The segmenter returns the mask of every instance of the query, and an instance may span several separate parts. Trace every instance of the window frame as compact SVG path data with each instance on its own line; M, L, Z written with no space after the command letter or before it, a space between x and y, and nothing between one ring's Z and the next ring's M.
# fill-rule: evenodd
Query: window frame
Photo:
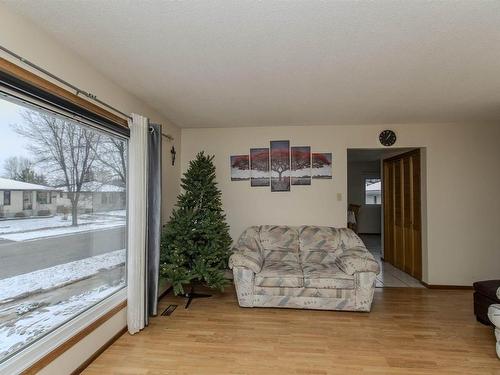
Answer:
M34 342L7 359L0 364L0 373L13 374L21 373L27 369L32 367L45 358L51 356L53 352L61 351L54 359L70 347L64 348L66 343L104 316L109 312L127 300L127 288L126 286L108 297L71 319L67 322Z
M36 191L36 200L37 204L46 205L51 204L51 195L49 191ZM42 198L44 194L45 196L44 202L42 202Z
M42 88L34 86L7 73L2 68L3 59L0 58L0 100L6 100L34 110L46 112L57 117L61 117L100 132L118 137L127 143L127 171L129 167L128 154L129 150L128 143L130 136L130 131L121 124L105 118L96 113L63 99L59 99L57 103L50 103L50 97L57 97ZM76 336L87 327L121 303L126 303L128 266L126 262L125 269L125 285L107 297L76 315L69 318L66 322L46 333L4 360L0 364L0 373L19 373L39 362L52 356L52 353ZM128 224L128 188L129 177L127 173L127 188L125 192L126 215L125 219ZM38 90L36 96L24 88L28 85ZM74 108L80 108L87 116L83 117ZM49 363L59 356L62 352L48 359ZM67 104L72 110L66 110L62 105ZM128 254L128 243L125 252ZM78 339L80 340L85 337L85 335ZM44 82L50 83L40 78Z
M4 190L3 193L3 206L11 206L11 190ZM8 199L6 198L8 195ZM6 203L7 202L9 203Z
M364 205L371 206L381 206L382 202L382 181L381 177L364 177ZM381 185L380 195L380 199L378 202L376 198L374 203L368 202L367 197L368 197L367 192L367 181L369 180L378 180L378 181Z

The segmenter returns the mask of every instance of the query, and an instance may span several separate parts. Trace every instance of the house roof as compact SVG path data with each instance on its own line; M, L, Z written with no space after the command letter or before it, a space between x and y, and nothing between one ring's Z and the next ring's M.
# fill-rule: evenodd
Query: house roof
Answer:
M124 192L126 187L110 184L101 183L96 181L89 181L91 182L86 182L82 184L81 192L87 192L91 193L102 192ZM61 191L62 190L66 192L68 191L67 187L63 186L65 187L61 187Z
M125 192L125 187L109 184L105 184L97 182L93 181L95 182L88 182L84 183L82 187L82 191L89 192Z
M46 191L57 191L58 189L52 187L24 182L5 178L0 178L0 190L15 190Z
M374 183L366 186L366 191L380 191L381 189L381 181Z

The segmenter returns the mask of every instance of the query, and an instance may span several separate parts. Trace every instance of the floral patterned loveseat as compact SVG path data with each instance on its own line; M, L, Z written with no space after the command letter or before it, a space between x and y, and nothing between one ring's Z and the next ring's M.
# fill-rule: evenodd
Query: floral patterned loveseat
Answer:
M359 237L351 229L313 226L292 227L288 226L252 226L244 231L235 245L228 264L233 271L239 305L243 307L275 307L332 310L363 311L370 311L373 297L376 276L380 270L379 265L368 251Z

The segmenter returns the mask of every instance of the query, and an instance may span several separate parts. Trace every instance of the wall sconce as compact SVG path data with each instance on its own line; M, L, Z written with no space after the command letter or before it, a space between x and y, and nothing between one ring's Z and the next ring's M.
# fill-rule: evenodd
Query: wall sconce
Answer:
M172 165L173 167L175 164L176 155L176 151L174 146L173 144L170 151L171 155L171 159ZM161 135L169 141L169 142L173 142L174 140L174 139L171 135L167 134L163 134Z
M172 162L172 166L174 166L176 157L176 151L174 146L173 145L170 151L171 153Z

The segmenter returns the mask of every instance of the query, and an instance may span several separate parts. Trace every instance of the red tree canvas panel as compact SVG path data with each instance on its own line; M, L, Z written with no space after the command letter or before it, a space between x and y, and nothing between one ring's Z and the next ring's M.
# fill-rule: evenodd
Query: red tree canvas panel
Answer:
M311 150L310 146L299 146L295 147L291 147L291 185L311 185Z
M270 143L271 177L271 192L290 191L290 152L289 141L271 141Z
M252 187L265 186L269 186L270 184L269 152L269 148L251 148L250 152L251 184Z
M312 179L332 179L332 153L312 153Z
M231 173L231 181L237 181L248 180L250 179L249 160L249 155L230 155Z

